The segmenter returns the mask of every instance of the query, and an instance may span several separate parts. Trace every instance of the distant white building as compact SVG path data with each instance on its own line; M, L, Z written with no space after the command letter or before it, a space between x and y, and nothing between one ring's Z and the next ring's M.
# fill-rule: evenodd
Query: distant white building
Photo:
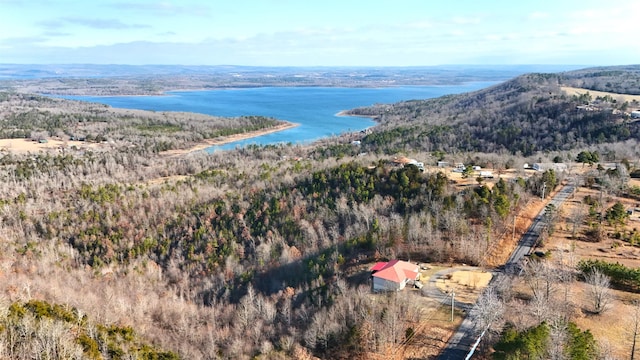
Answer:
M492 172L490 171L480 171L480 177L485 178L492 178L494 177Z

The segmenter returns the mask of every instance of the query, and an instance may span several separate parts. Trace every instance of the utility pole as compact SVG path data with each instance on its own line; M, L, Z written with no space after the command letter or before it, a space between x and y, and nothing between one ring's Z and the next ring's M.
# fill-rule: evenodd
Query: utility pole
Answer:
M451 322L455 321L454 320L454 311L455 297L455 293L453 290L451 293Z
M546 187L546 182L543 182L543 186L542 191L541 199L544 200L544 196Z

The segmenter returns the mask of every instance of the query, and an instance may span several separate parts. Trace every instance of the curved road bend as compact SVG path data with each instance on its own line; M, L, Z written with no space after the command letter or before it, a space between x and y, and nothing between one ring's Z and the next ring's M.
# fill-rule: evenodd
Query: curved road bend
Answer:
M467 359L468 354L479 336L474 329L474 320L471 315L467 315L457 330L451 337L448 342L447 346L439 356L437 360L458 360ZM538 238L538 234L545 228L544 217L545 208L544 207L536 217L528 230L522 237L503 268L507 269L517 269L525 255L530 254L533 250ZM554 196L550 202L557 208L566 200L571 196L575 189L575 185L566 185ZM488 286L493 286L496 284L492 281ZM472 314L474 312L469 310L468 314Z

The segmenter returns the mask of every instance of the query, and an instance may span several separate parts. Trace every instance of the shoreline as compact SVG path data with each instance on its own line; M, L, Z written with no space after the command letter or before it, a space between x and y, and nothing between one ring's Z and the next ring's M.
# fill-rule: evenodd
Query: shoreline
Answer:
M260 130L237 134L227 136L213 139L206 139L199 143L187 149L179 149L169 150L159 153L162 155L171 157L184 155L195 152L204 150L210 147L223 145L237 141L249 139L261 136L294 128L301 125L297 123L286 122L276 126Z
M356 115L350 114L347 112L351 110L342 110L335 114L335 116L340 117L345 117L368 118L374 120L378 117L374 115Z

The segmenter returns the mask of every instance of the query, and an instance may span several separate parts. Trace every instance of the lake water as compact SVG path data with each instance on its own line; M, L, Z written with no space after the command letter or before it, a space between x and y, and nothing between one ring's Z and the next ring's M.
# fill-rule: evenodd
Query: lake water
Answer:
M381 103L392 103L405 100L433 98L445 95L473 91L493 85L498 82L474 82L460 85L442 86L416 86L377 88L282 87L275 87L168 92L166 96L104 97L70 96L64 97L80 100L102 103L119 108L161 111L178 111L193 112L226 117L249 115L266 116L301 124L294 128L249 139L210 148L209 151L224 150L250 144L305 143L322 138L353 131L359 131L375 125L372 120L365 118L335 116L339 111Z

